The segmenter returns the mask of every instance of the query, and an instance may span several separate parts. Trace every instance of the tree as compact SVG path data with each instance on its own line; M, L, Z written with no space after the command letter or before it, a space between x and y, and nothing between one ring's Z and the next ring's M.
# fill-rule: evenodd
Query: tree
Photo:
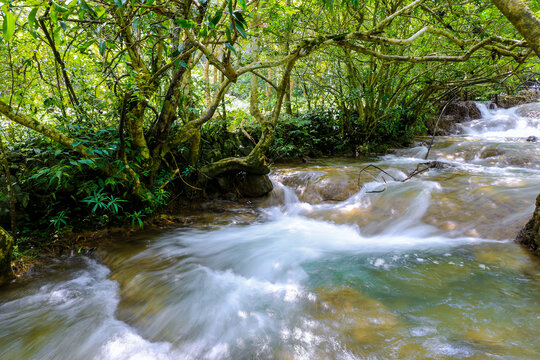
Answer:
M523 1L519 0L491 0L504 15L515 27L527 41L529 46L535 51L536 55L540 58L540 21Z
M157 3L153 1L105 1L34 2L21 0L3 6L5 51L1 54L12 68L6 70L12 84L0 101L0 113L12 122L37 132L89 161L102 164L98 169L107 177L117 177L140 199L149 199L160 171L173 169L169 157L183 147L188 147L201 184L228 173L245 171L256 175L269 172L266 154L273 141L282 108L290 100L291 80L296 66L323 52L331 57L327 61L334 75L328 76L330 93L336 94L332 102L352 103L362 122L361 136L368 136L386 121L411 126L433 96L448 89L447 82L456 87L490 81L514 74L501 59L510 59L522 64L531 54L525 42L514 39L508 29L495 28L497 20L484 21L489 8L476 2L426 4L426 0L402 1L351 1L340 5L319 0L302 1L178 1ZM212 163L198 163L201 128L216 118L220 108L224 109L227 98L249 74L253 75L250 84L250 114L260 125L261 132L256 144L246 156L225 158ZM72 130L76 122L97 129L107 127L116 129L116 141L104 152ZM267 102L271 111L267 113L258 109L258 81L264 81L274 90ZM208 95L208 70L210 66L221 75L211 99L197 100L197 93ZM24 85L31 76L42 80L41 86L52 94L47 98ZM42 106L38 100L62 111L52 116L46 111L32 111ZM271 68L278 80L265 78L260 72ZM193 79L203 70L207 80L198 85ZM13 58L11 49L16 46L25 62ZM301 86L317 78L311 73ZM348 81L337 80L344 70ZM61 130L55 129L54 122L62 124ZM486 60L492 62L490 69L485 66ZM483 71L474 70L481 64Z

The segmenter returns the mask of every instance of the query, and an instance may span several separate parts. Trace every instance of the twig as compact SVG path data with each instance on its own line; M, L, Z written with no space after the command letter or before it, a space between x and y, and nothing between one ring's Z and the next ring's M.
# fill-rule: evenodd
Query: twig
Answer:
M430 143L428 149L427 153L426 154L425 159L426 161L428 157L432 146L434 141L434 138L438 128L439 122L446 108L457 96L456 94L453 98L446 103L440 113L435 126Z
M182 181L184 184L196 190L201 191L204 189L200 188L199 188L192 185L186 182L183 178L180 173L179 167L173 154L171 153L170 153L172 158L175 164L176 168L176 169L173 173L171 178L164 183L160 188L161 189L166 186L169 182L173 180L176 174L178 174L178 176Z
M362 169L360 170L358 178L358 186L359 184L360 178L360 174L364 171L371 167L375 168L381 172L389 176L395 181L400 181L384 170L377 166L372 164L369 164ZM376 179L371 173L370 175Z
M360 174L366 170L371 167L375 168L381 172L391 177L394 181L399 182L405 182L409 180L413 177L421 174L433 168L440 169L444 167L443 163L439 161L431 161L429 162L419 163L413 171L409 173L407 177L403 179L397 179L387 172L376 165L370 164L361 169L358 176L358 186L360 186ZM387 189L385 187L381 190L376 190L365 192L368 193L379 193L383 192ZM368 172L368 174L372 176L375 180L378 180L376 176L374 176ZM384 176L381 176L385 184L387 184ZM423 164L426 168L419 169Z

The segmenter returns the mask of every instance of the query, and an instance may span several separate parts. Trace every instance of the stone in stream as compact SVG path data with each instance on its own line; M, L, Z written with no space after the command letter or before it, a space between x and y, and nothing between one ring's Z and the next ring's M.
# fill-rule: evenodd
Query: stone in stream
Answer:
M536 208L531 219L529 221L517 236L516 241L524 245L528 248L535 254L540 256L540 194L536 200Z
M319 289L315 291L318 299L314 316L325 323L336 331L343 333L356 345L364 344L375 345L380 342L386 341L397 336L402 327L397 318L385 305L354 290L349 288L344 288L335 290Z
M526 141L529 142L538 142L539 139L535 136L530 136L528 137L527 137Z
M499 156L504 154L504 151L500 150L496 148L487 148L482 151L479 156L480 159L485 159L487 158Z

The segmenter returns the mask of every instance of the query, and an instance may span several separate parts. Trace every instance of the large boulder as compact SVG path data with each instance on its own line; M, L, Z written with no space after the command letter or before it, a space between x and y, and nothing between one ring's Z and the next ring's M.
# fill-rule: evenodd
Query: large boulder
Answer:
M448 104L439 119L439 114L425 123L428 129L431 134L435 133L435 135L448 135L460 132L459 129L458 123L479 119L483 116L474 101L457 101ZM438 119L439 121L437 128L435 129Z
M0 226L0 285L4 284L13 278L13 275L11 267L11 260L13 248L13 239L9 233Z
M517 236L516 241L526 246L535 254L540 256L540 194L536 200L536 208L531 219L529 221Z
M273 184L267 175L250 174L243 172L237 173L225 173L217 178L217 182L222 193L230 193L244 197L250 198L263 196L269 193L273 190Z

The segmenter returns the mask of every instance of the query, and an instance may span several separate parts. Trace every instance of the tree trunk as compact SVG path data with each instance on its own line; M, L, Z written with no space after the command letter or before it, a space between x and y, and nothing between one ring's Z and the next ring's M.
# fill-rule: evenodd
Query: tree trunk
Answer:
M503 14L514 26L527 42L540 59L540 22L526 4L520 0L491 0Z
M11 181L11 175L8 161L3 142L1 135L0 136L0 150L3 161L4 172L5 174L8 193L9 199L10 215L11 225L11 230L13 234L14 239L16 239L17 229L16 219L15 202L15 198L14 194L13 185Z
M209 106L211 101L210 79L209 74L209 68L210 64L209 60L206 60L204 67L205 90L206 106Z
M85 146L66 136L55 129L41 123L37 120L21 114L17 114L5 103L0 100L0 114L2 114L11 120L17 123L44 135L49 138L63 145L72 150L76 151L82 155L83 157L90 158L94 157Z
M4 284L13 278L13 275L11 267L11 260L13 249L14 241L10 234L0 226L0 285Z

